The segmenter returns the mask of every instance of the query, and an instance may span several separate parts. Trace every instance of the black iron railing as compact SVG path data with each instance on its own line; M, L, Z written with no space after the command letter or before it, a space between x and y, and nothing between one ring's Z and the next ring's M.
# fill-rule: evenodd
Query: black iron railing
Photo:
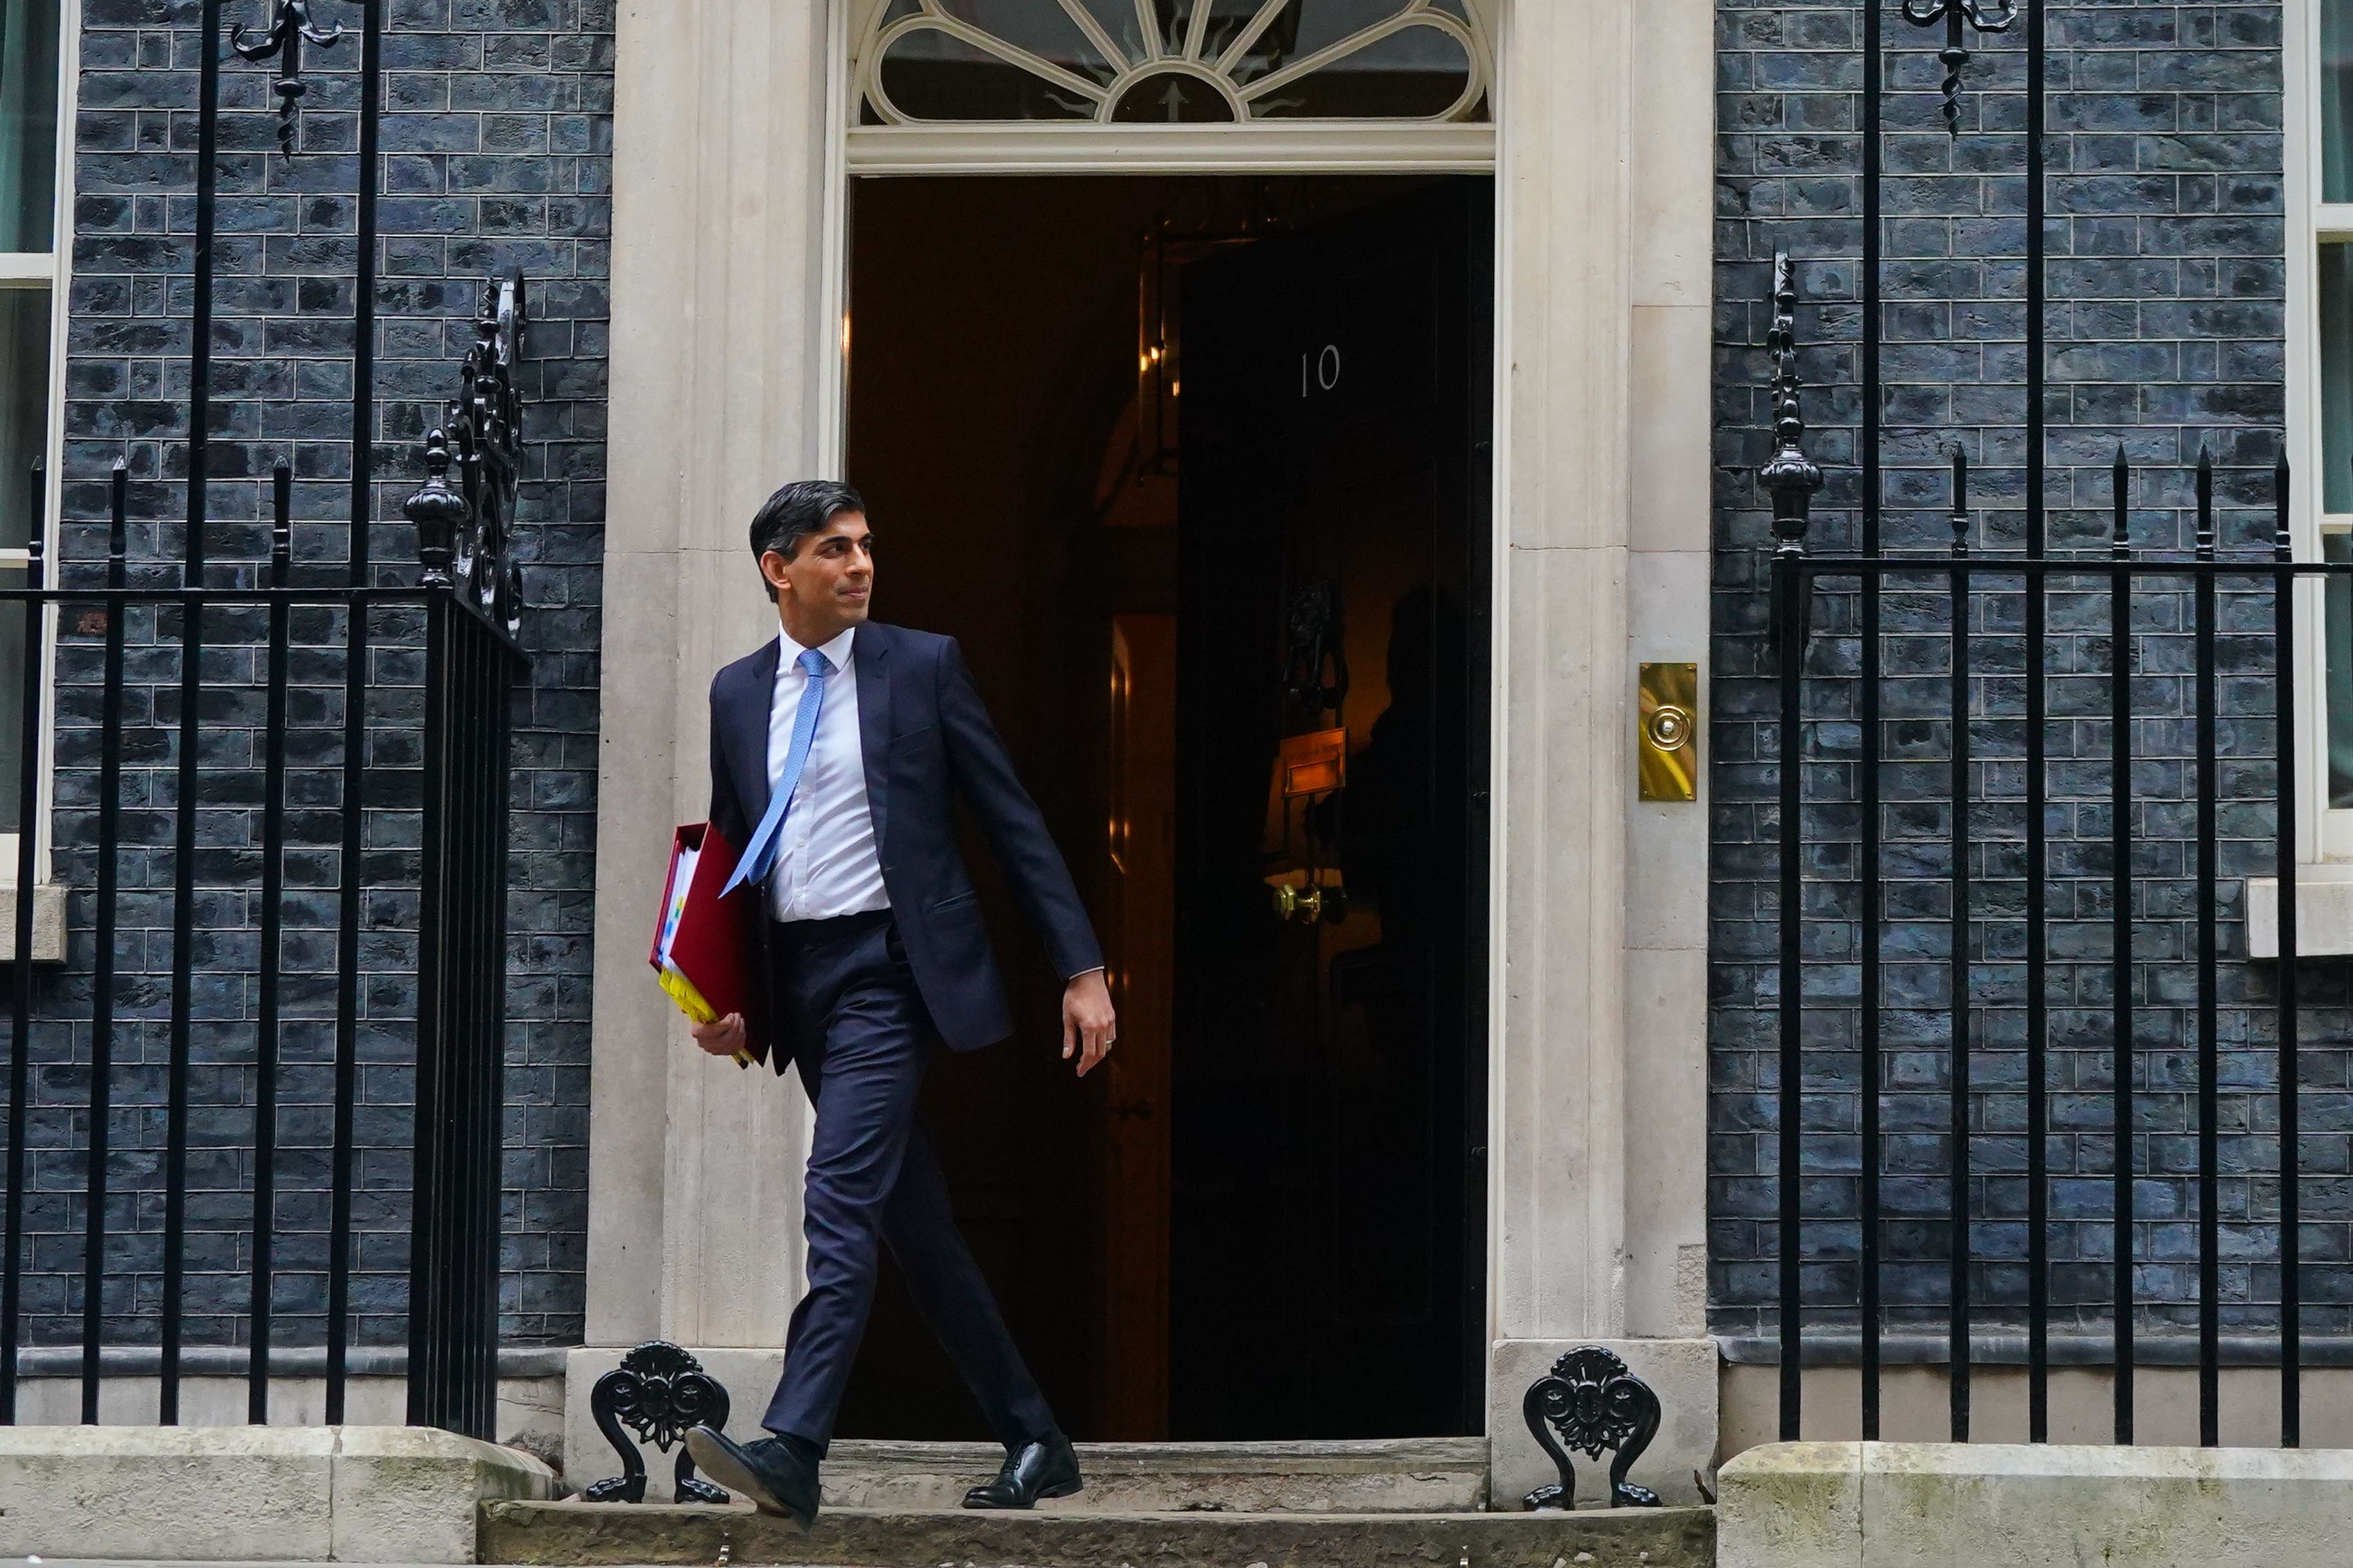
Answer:
M61 757L72 741L95 741L94 798L58 814L59 860L90 865L87 990L74 952L57 982L35 979L37 832L18 835L4 1240L0 1242L0 1420L15 1420L28 1257L27 1152L53 1162L38 1194L79 1209L80 1419L98 1421L105 1351L142 1342L157 1349L163 1420L178 1419L189 1225L192 1036L201 1033L216 1058L241 1035L252 1052L249 1193L208 1192L204 1237L245 1252L250 1420L269 1419L274 1289L282 1274L326 1275L328 1418L341 1419L350 1349L361 1072L413 1071L414 1096L369 1111L409 1116L411 1168L406 1308L409 1419L489 1436L493 1414L510 688L527 662L507 630L448 582L395 588L290 587L290 472L279 468L267 587L132 587L126 547L129 482L117 464L103 587L47 584L37 531L28 586L0 590L0 604L22 605L22 799L33 803L52 712ZM299 1033L331 1037L332 1089L325 1149L280 1147L281 1051ZM280 1165L325 1156L328 1223L298 1267L280 1258ZM152 864L157 816L174 826L169 967L130 964L153 895L125 885L125 866ZM34 1092L34 1067L87 1076L79 1150L29 1138L31 1118L57 1102ZM156 1078L143 1048L164 1019L164 1149L142 1149L117 1089ZM229 980L252 999L251 1016L200 1016L199 991ZM134 1298L159 1263L161 1288L149 1338ZM79 1059L39 1049L37 1029L87 1040ZM126 1193L113 1184L159 1152L161 1171ZM196 904L253 912L199 931ZM179 782L166 809L125 783ZM153 700L176 688L181 721L167 727ZM126 798L138 804L142 833L125 835ZM246 1222L224 1224L219 1205L242 1200ZM154 764L174 740L183 749L169 769ZM143 1202L160 1196L160 1222L146 1225ZM332 899L332 943L316 918ZM155 679L157 660L178 666L177 680ZM255 931L249 962L235 951Z
M1778 679L1778 1332L1783 1436L1799 1436L1809 1307L1859 1327L1867 1426L1875 1429L1889 1226L1923 1218L1919 1206L1892 1215L1882 1197L1888 1148L1880 1116L1890 1090L1882 1031L1891 1015L1945 1016L1944 1204L1936 1220L1947 1247L1947 1352L1953 1438L1968 1437L1972 1358L1986 1268L2023 1266L2025 1289L1993 1306L1992 1321L2025 1331L2031 1436L2047 1437L2052 1273L2047 1158L2051 1117L2049 771L2054 764L2015 742L1981 749L1978 739L2025 707L2024 691L2070 682L2069 721L2102 733L2104 755L2057 759L2070 773L2061 798L2100 803L2108 824L2104 867L2077 865L2060 885L2090 883L2105 907L2106 1003L2076 1013L2105 1015L2111 1138L2108 1342L2116 1442L2132 1441L2137 1312L2135 1268L2154 1260L2139 1228L2159 1215L2137 1213L2137 1182L2165 1174L2135 1107L2170 1037L2149 1037L2154 1016L2179 1009L2194 1045L2196 1325L2201 1442L2218 1442L2222 1329L2222 969L2247 957L2220 941L2228 879L2218 816L2227 805L2254 804L2268 811L2269 867L2278 878L2276 967L2269 998L2242 990L2231 1007L2269 1011L2275 1034L2271 1101L2279 1157L2274 1247L2232 1258L2276 1268L2275 1334L2283 1444L2300 1441L2303 1294L2297 831L2296 583L2353 575L2353 564L2294 559L2286 458L2274 467L2275 542L2263 557L2225 559L2217 545L2211 459L2196 468L2197 542L2186 558L2135 550L2127 531L2133 474L2120 450L2115 465L2111 559L1972 555L1966 460L1955 450L1951 546L1941 555L1810 555L1799 527L1783 534L1771 568ZM1852 1017L1862 1063L1853 1251L1807 1247L1804 1163L1810 1018ZM2192 812L2193 945L2187 954L2134 950L2168 916L2137 895L2136 821L2150 805L2135 789L2136 729L2186 722L2192 734L2183 804ZM2024 1171L1973 1172L1972 1147L1989 1133L1971 1068L1990 1048L1989 1018L2004 1007L2022 1014ZM1944 995L1905 1003L1889 996L1888 892L1905 891L1908 923L1924 921L1922 890L1939 882L1947 900ZM2063 598L2079 635L2093 597L2105 596L2105 667L2051 673L2044 617L2017 612ZM2136 604L2177 600L2185 585L2192 608L2187 671L2137 660ZM1808 973L1830 955L1810 936L1852 922L1855 994L1821 995ZM1883 790L1899 770L1913 828L1891 868ZM1989 1173L2023 1177L2027 1202L1991 1215L1978 1185ZM2023 1253L1988 1251L1975 1232L1992 1218L2025 1224ZM1854 847L1852 876L1807 877L1809 847ZM2184 960L2195 969L2194 996L2181 1008L2149 980ZM2135 691L2146 674L2189 677L2186 703ZM1914 692L1895 746L1881 702L1902 683ZM1828 1260L1852 1268L1854 1294L1807 1278ZM2219 736L2232 723L2230 763L2263 775L2225 788ZM1818 590L1845 598L1835 638L1821 631ZM2269 700L2221 703L2222 681L2268 688ZM2022 948L1995 952L1986 934L1999 924L2022 928ZM2016 995L1989 996L1992 970L2022 971ZM1978 647L2023 644L2023 656L1988 668ZM1941 714L1916 700L1924 679L1945 688ZM1923 807L1941 821L1941 846L1916 830ZM2022 765L2024 788L1991 783L1993 770ZM1999 679L2025 689L1999 706L1989 689ZM1903 675L1885 675L1887 647L1904 648ZM2079 942L2089 925L2079 910L2063 923ZM2233 647L2219 648L2226 599ZM1989 850L2013 863L1991 871Z
M1970 1436L1973 1373L1991 1340L2023 1351L2029 1436L2048 1439L2053 1361L2112 1368L2114 1438L2133 1441L2136 1365L2194 1364L2201 1442L2220 1440L2224 1364L2276 1366L2282 1444L2300 1442L2307 1320L2326 1304L2333 1359L2343 1360L2348 1283L2339 1256L2307 1242L2303 1133L2313 1131L2299 1071L2327 1073L2318 1006L2345 1006L2345 976L2298 958L2298 621L2353 564L2295 559L2285 441L2276 431L2201 427L2197 438L2233 443L2223 475L2205 451L2132 465L2119 446L2108 480L2106 540L2085 523L2087 475L2051 471L2048 247L2048 54L2052 6L2037 0L1865 0L1860 7L1860 267L1824 291L1858 308L1852 547L1814 554L1808 531L1824 469L1807 454L1799 382L1797 268L1774 258L1772 451L1756 477L1774 504L1770 591L1777 820L1774 1258L1780 1436L1799 1436L1810 1362L1860 1359L1862 1435L1877 1438L1888 1347L1947 1366L1951 1436ZM1892 19L1942 33L1936 118L1905 121L1909 174L1941 168L1920 135L1977 137L1991 116L1966 114L1978 35L2010 36L2007 103L1995 133L2022 143L1951 167L2020 172L2017 265L2021 346L2017 423L1945 437L1949 540L1921 537L1935 474L1885 468L1883 115ZM2276 875L2277 964L2248 963L2246 881ZM2008 468L1991 510L1971 508L1970 453ZM2122 432L2158 451L2172 431ZM1924 291L1916 240L1906 300ZM1897 432L1916 454L1929 432ZM2186 502L2195 537L2174 533Z
M217 492L291 446L224 463L212 408L222 64L277 60L278 157L301 154L303 46L333 47L344 29L314 25L303 0L265 0L263 25L223 37L224 0L198 6L184 533L175 557L164 557L161 513L179 500L134 480L119 458L106 486L106 561L45 558L46 489L36 472L30 572L0 597L21 619L22 716L0 1276L0 1423L17 1419L23 1361L76 1351L82 1421L98 1421L107 1375L160 1371L160 1420L180 1421L184 1371L243 1343L249 1420L268 1420L274 1363L325 1370L325 1419L343 1421L355 1352L379 1368L395 1332L406 1341L407 1419L490 1437L494 1412L511 687L527 662L518 645L522 588L512 543L522 459L517 386L526 311L519 274L487 287L456 397L419 449L430 477L404 509L417 531L417 581L370 559L382 407L375 382L383 3L357 0L355 234L345 550L294 551L292 476L280 459L270 484L273 531L266 563L207 557ZM53 781L49 844L67 900L65 963L37 964L44 778ZM65 522L90 521L90 486L69 472Z

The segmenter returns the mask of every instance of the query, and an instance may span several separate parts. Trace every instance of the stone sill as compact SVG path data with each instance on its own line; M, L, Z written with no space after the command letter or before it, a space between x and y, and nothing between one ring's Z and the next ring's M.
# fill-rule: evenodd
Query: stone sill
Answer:
M62 963L66 958L65 924L66 889L59 883L37 883L34 889L33 962L43 963ZM15 962L16 898L14 884L0 885L0 964Z
M2298 958L2353 955L2353 864L2334 862L2300 865L2295 868ZM2252 878L2247 879L2245 898L2250 958L2274 961L2279 958L2278 878Z
M2144 1324L2135 1335L2134 1357L2137 1366L2196 1366L2200 1344L2195 1333L2158 1332ZM1949 1342L1943 1334L1890 1331L1882 1334L1880 1348L1883 1365L1945 1365L1949 1358ZM2051 1366L2108 1366L2115 1362L2114 1340L2109 1334L2052 1331L2047 1342ZM1809 1366L1853 1366L1861 1363L1861 1335L1851 1327L1808 1331L1801 1351L1802 1363ZM2023 1331L1978 1331L1970 1335L1970 1360L1978 1365L2025 1365L2030 1343ZM2272 1367L2280 1364L2280 1344L2276 1335L2224 1335L2218 1347L2221 1365L2237 1367ZM1736 1365L1778 1365L1778 1339L1767 1334L1722 1334L1715 1342L1725 1362ZM2299 1361L2306 1367L2353 1365L2353 1336L2305 1334L2300 1340Z
M501 1379L562 1376L572 1349L565 1346L501 1345L496 1353L496 1372ZM250 1350L243 1346L185 1346L181 1354L183 1376L246 1377L251 1364ZM19 1348L16 1366L18 1377L79 1377L83 1361L79 1345L26 1345ZM150 1378L161 1375L162 1357L160 1347L109 1345L100 1350L100 1375L103 1378ZM351 1346L346 1352L347 1375L406 1377L410 1355L406 1346ZM327 1349L322 1345L273 1346L269 1366L273 1376L322 1378L326 1373Z

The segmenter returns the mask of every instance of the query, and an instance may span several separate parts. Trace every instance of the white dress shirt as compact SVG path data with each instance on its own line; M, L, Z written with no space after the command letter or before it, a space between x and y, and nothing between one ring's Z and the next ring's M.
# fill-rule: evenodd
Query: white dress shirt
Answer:
M780 852L767 889L770 912L779 921L828 919L890 907L881 869L864 777L857 686L853 667L854 626L822 646L819 650L831 664L813 742L793 799L780 827ZM804 648L782 632L768 731L766 767L772 799L783 775L800 703L809 679L797 664Z

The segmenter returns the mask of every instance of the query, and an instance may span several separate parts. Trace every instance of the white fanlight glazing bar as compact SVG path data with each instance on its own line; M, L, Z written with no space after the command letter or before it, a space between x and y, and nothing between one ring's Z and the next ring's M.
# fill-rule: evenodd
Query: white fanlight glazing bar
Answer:
M1206 36L1213 7L1212 0L1194 0L1187 41L1184 55L1187 59L1198 61L1201 59L1206 42Z
M1260 11L1218 59L1215 68L1222 74L1229 75L1248 51L1279 16L1290 0L1266 0Z

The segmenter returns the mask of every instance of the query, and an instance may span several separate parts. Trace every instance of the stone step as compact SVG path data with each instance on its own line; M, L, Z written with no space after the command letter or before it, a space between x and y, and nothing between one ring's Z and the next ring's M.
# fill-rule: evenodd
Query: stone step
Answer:
M1086 1488L1057 1506L1069 1510L1136 1512L1262 1512L1435 1513L1480 1510L1486 1506L1488 1446L1481 1436L1366 1441L1221 1443L1111 1443L1077 1445ZM955 1509L969 1488L995 1475L1005 1455L997 1445L840 1440L833 1444L825 1468L825 1500L828 1506L881 1510Z
M827 1510L809 1532L742 1505L726 1507L501 1501L483 1505L479 1545L485 1564L825 1564L834 1568L1712 1568L1715 1559L1715 1511L1696 1507L1516 1513L1107 1512L1049 1504L1031 1513L926 1510Z

